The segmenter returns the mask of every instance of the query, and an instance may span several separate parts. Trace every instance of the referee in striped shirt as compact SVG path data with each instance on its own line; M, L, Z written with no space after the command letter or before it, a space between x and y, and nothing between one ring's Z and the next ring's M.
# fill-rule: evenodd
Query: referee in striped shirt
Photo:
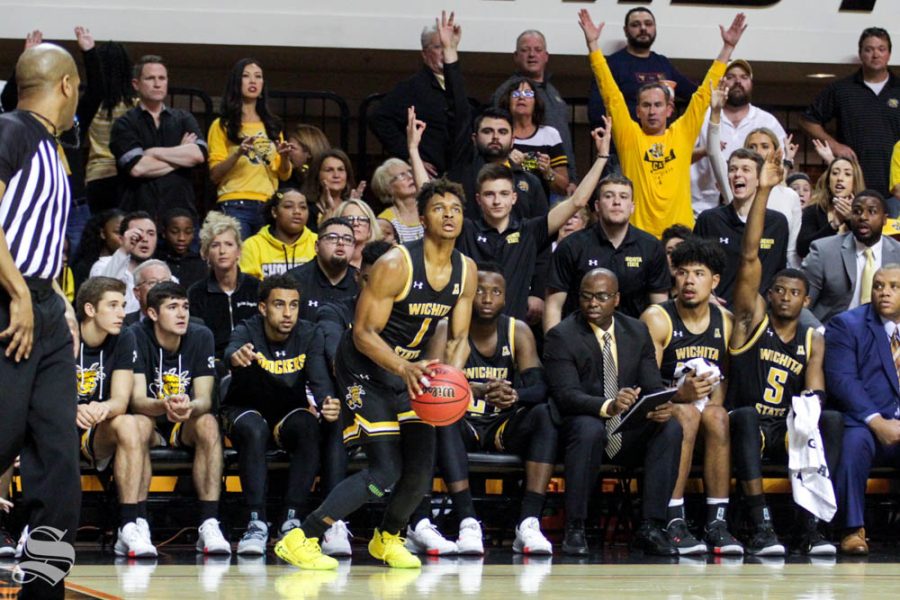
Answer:
M78 98L79 76L73 58L62 48L45 42L23 52L15 68L20 100L16 111L0 115L0 381L3 385L0 403L0 470L6 470L20 454L25 508L32 539L57 540L48 527L64 532L62 541L74 542L79 516L81 497L75 420L76 414L73 338L77 333L72 309L54 282L61 270L64 234L71 201L67 176L58 151L58 135L72 126ZM45 561L53 555L40 574L24 569L22 597L64 598L64 584L60 577L69 571L75 552L63 544L31 549ZM45 567L61 569L53 572Z

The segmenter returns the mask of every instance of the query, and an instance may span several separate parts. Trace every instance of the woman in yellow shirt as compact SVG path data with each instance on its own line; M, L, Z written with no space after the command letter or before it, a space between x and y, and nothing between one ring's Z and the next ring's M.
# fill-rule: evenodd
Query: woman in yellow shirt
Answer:
M290 188L275 192L266 204L264 210L268 224L257 233L244 241L240 259L240 270L261 280L272 275L285 273L291 269L315 258L316 254L315 247L317 235L306 227L309 216L309 207L305 196L296 189Z
M246 58L238 61L230 73L222 99L221 117L212 122L208 136L210 177L217 186L218 208L224 213L237 219L241 224L243 238L247 239L261 228L264 222L263 205L278 189L279 181L287 180L291 176L290 145L284 141L282 122L269 111L262 67L256 59Z

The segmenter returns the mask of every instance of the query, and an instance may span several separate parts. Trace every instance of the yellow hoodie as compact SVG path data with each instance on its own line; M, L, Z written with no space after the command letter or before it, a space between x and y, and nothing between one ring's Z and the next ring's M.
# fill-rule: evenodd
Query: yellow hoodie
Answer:
M318 235L306 228L296 242L290 245L286 245L272 235L270 226L265 226L256 234L250 237L244 242L239 265L242 272L253 276L259 279L263 279L271 275L284 273L294 267L312 260L315 256L315 244Z

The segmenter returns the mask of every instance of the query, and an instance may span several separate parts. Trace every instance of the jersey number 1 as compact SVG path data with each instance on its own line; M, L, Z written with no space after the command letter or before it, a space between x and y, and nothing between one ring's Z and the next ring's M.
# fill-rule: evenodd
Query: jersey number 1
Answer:
M429 329L432 318L430 317L424 319L422 323L420 328L412 341L408 347L413 348L417 347L422 341L425 335Z

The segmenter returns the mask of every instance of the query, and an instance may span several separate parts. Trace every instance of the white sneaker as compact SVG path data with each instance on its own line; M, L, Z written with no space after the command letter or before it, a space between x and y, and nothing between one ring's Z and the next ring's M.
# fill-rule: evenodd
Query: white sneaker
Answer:
M542 555L548 555L552 554L552 544L545 538L540 529L540 524L537 518L533 517L528 517L521 522L516 528L516 536L513 545L514 552L525 554Z
M237 551L238 555L265 555L268 539L268 527L265 522L258 520L251 520L244 534L238 544Z
M231 548L230 544L225 538L220 528L218 519L213 518L209 518L201 524L198 530L198 539L196 543L196 551L206 554L231 554Z
M409 551L416 553L424 553L431 556L436 556L454 554L458 553L457 544L444 538L435 525L434 526L429 519L425 518L420 520L416 526L407 528L407 535L405 546Z
M197 555L198 576L203 590L208 593L215 593L219 591L223 579L230 569L231 565L231 560L230 556L218 555L219 556L205 555Z
M136 523L130 522L123 527L118 529L117 540L114 549L116 555L132 558L151 558L157 556L157 551L155 547L147 541Z
M339 520L334 522L324 534L321 546L323 554L334 557L348 557L352 555L351 542L352 535L349 530L345 522Z
M26 524L21 533L16 546L15 553L15 558L20 559L23 555L24 551L24 547L29 534L29 528Z
M471 517L467 517L460 523L458 539L456 543L459 554L470 555L483 555L484 553L482 529L480 523L475 519Z
M139 530L144 537L146 542L152 544L151 534L148 521L144 518L138 517L135 522Z

